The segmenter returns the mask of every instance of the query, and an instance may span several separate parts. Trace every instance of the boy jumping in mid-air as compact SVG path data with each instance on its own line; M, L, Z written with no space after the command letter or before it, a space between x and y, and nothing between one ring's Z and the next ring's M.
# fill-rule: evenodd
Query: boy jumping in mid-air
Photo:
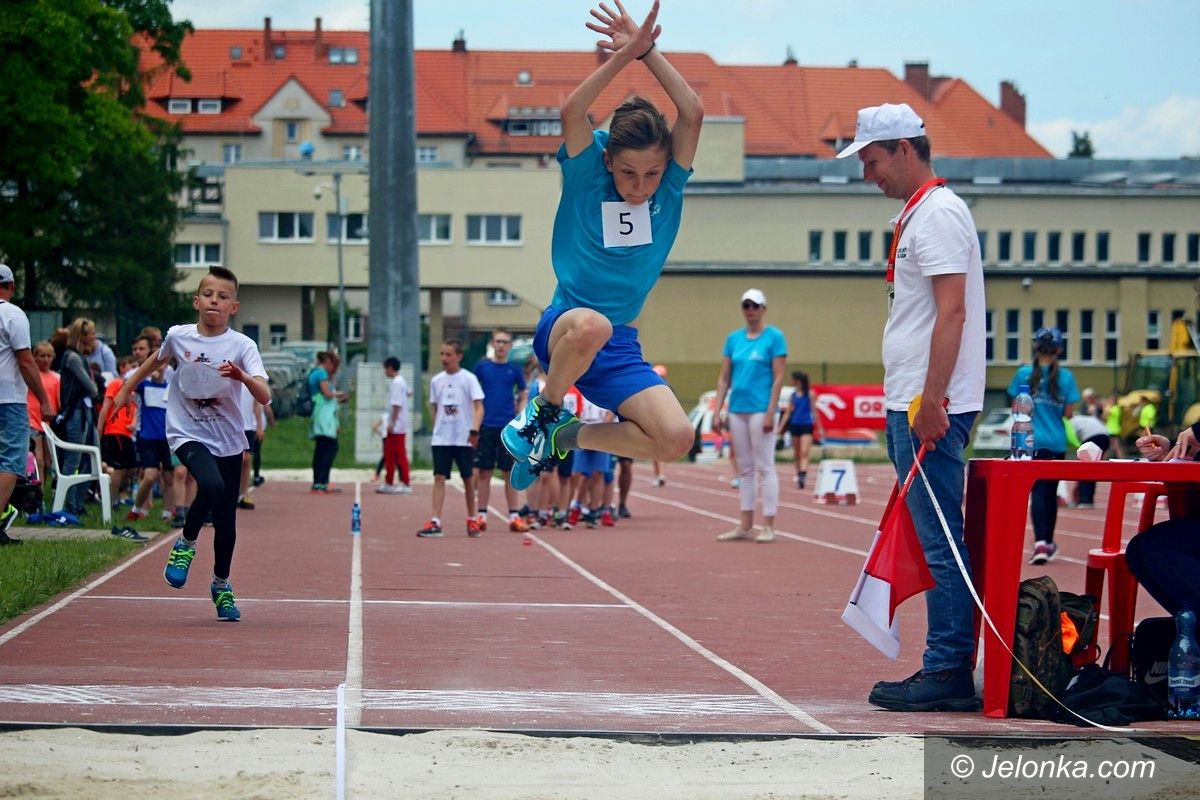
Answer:
M546 386L502 432L502 441L517 462L510 476L514 487L522 490L576 447L634 457L673 460L690 450L695 433L673 392L642 357L635 320L661 272L679 229L684 187L690 176L703 117L701 100L654 44L662 29L656 23L660 3L656 2L640 27L617 1L616 13L602 3L586 27L609 38L597 44L613 54L571 93L561 111L565 141L557 155L563 171L563 187L553 231L552 261L558 285L551 304L542 315L535 334L534 350L546 373ZM594 131L587 113L600 94L633 61L643 61L674 103L678 117L673 131L653 104L637 96L615 109L609 131ZM621 423L583 425L562 407L564 395L574 383L588 400L618 413Z
M182 588L186 582L198 535L207 515L211 512L214 530L214 569L210 592L219 621L237 621L241 615L228 579L236 540L235 522L243 455L247 445L238 398L244 385L257 402L267 406L271 401L266 372L255 342L229 327L229 318L238 311L238 282L233 272L221 267L211 267L200 283L192 305L198 312L198 323L171 327L160 348L127 379L113 401L117 410L128 404L132 392L145 379L173 357L179 362L171 377L167 402L166 431L169 447L196 480L197 493L182 530L169 555L163 578L173 587Z

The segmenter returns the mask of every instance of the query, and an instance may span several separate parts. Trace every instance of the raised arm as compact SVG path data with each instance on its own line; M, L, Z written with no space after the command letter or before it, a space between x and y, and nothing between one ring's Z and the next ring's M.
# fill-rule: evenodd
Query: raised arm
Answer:
M588 28L609 36L611 40L599 42L600 47L614 51L613 55L582 82L568 97L560 111L567 154L571 158L583 152L593 142L593 126L587 115L588 110L603 90L624 67L651 49L662 29L655 24L660 3L656 0L641 26L633 22L618 3L621 14L616 16L604 3L600 3L600 11L592 10L592 15L603 23L608 19L628 19L628 24L612 31L592 23L586 23ZM630 24L634 30L630 32Z
M677 111L676 123L672 131L672 157L683 169L690 169L694 162L704 111L700 98L663 54L653 44L653 39L648 49L639 50L632 55L642 60L669 96ZM620 53L626 49L626 43L631 41L645 29L650 18L640 26L630 17L619 0L615 0L619 14L615 13L604 4L600 3L600 11L591 13L601 24L587 23L588 28L609 37L609 41L598 41L599 47ZM650 15L656 16L659 6L656 0Z

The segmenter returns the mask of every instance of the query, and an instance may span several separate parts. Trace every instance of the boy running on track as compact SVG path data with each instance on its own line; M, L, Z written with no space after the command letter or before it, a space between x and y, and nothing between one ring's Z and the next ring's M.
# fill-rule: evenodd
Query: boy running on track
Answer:
M184 587L200 530L210 510L213 519L215 564L210 592L219 621L236 621L241 617L228 579L236 539L235 522L243 454L246 444L239 399L243 384L258 403L268 405L272 398L258 348L251 338L229 328L228 319L239 310L237 277L229 270L212 266L200 282L193 304L198 313L198 323L171 327L159 350L126 380L114 400L114 408L124 408L137 386L174 356L178 364L172 376L167 401L166 432L170 448L195 479L198 489L182 530L169 555L163 578L174 588Z
M656 23L660 3L656 1L640 27L618 1L615 12L602 2L586 27L607 37L597 45L613 54L571 93L561 111L565 141L557 155L563 171L563 188L554 226L551 261L559 284L550 305L539 320L533 348L546 373L546 386L502 432L502 441L517 462L510 476L514 487L522 490L576 447L635 457L674 460L692 447L694 432L674 393L642 357L635 320L661 272L680 226L684 186L690 177L704 112L700 99L654 44L662 29ZM633 97L615 109L609 132L593 130L587 111L613 79L635 61L642 61L670 97L678 114L673 132L657 109L644 98ZM621 423L584 425L562 407L564 394L574 383L589 401L618 412Z

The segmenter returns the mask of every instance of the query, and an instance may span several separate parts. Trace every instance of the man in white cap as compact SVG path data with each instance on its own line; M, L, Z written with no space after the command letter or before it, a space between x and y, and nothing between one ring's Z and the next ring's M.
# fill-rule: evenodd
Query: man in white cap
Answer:
M47 420L52 419L51 406L44 390L32 352L28 319L21 309L10 302L15 290L15 281L12 269L0 263L0 545L19 544L21 540L8 537L7 532L17 517L17 510L9 502L18 477L25 474L29 442L26 386L37 398Z
M854 142L837 155L841 158L857 153L863 165L864 180L874 182L887 197L906 203L894 224L887 265L889 313L883 336L888 451L899 476L906 476L922 443L927 449L922 465L965 566L970 567L963 541L964 451L975 416L982 408L985 373L984 285L977 232L967 205L935 175L930 159L931 148L922 119L906 104L886 104L859 110ZM968 711L980 708L972 682L971 660L974 649L973 602L923 481L915 481L906 501L936 586L926 594L928 630L922 669L906 680L876 683L868 699L872 704L897 711ZM910 427L906 411L916 398L924 398Z

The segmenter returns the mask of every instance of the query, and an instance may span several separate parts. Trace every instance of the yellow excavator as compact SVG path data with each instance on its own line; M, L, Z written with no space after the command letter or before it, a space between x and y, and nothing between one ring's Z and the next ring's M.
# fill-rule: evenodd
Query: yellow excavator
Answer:
M1121 436L1128 436L1144 424L1148 416L1156 418L1153 424L1154 432L1173 438L1182 428L1200 421L1200 352L1195 333L1185 319L1176 319L1172 325L1169 348L1144 351L1132 354L1128 367L1124 393L1118 401L1121 411ZM1147 404L1154 404L1157 413L1145 411Z

